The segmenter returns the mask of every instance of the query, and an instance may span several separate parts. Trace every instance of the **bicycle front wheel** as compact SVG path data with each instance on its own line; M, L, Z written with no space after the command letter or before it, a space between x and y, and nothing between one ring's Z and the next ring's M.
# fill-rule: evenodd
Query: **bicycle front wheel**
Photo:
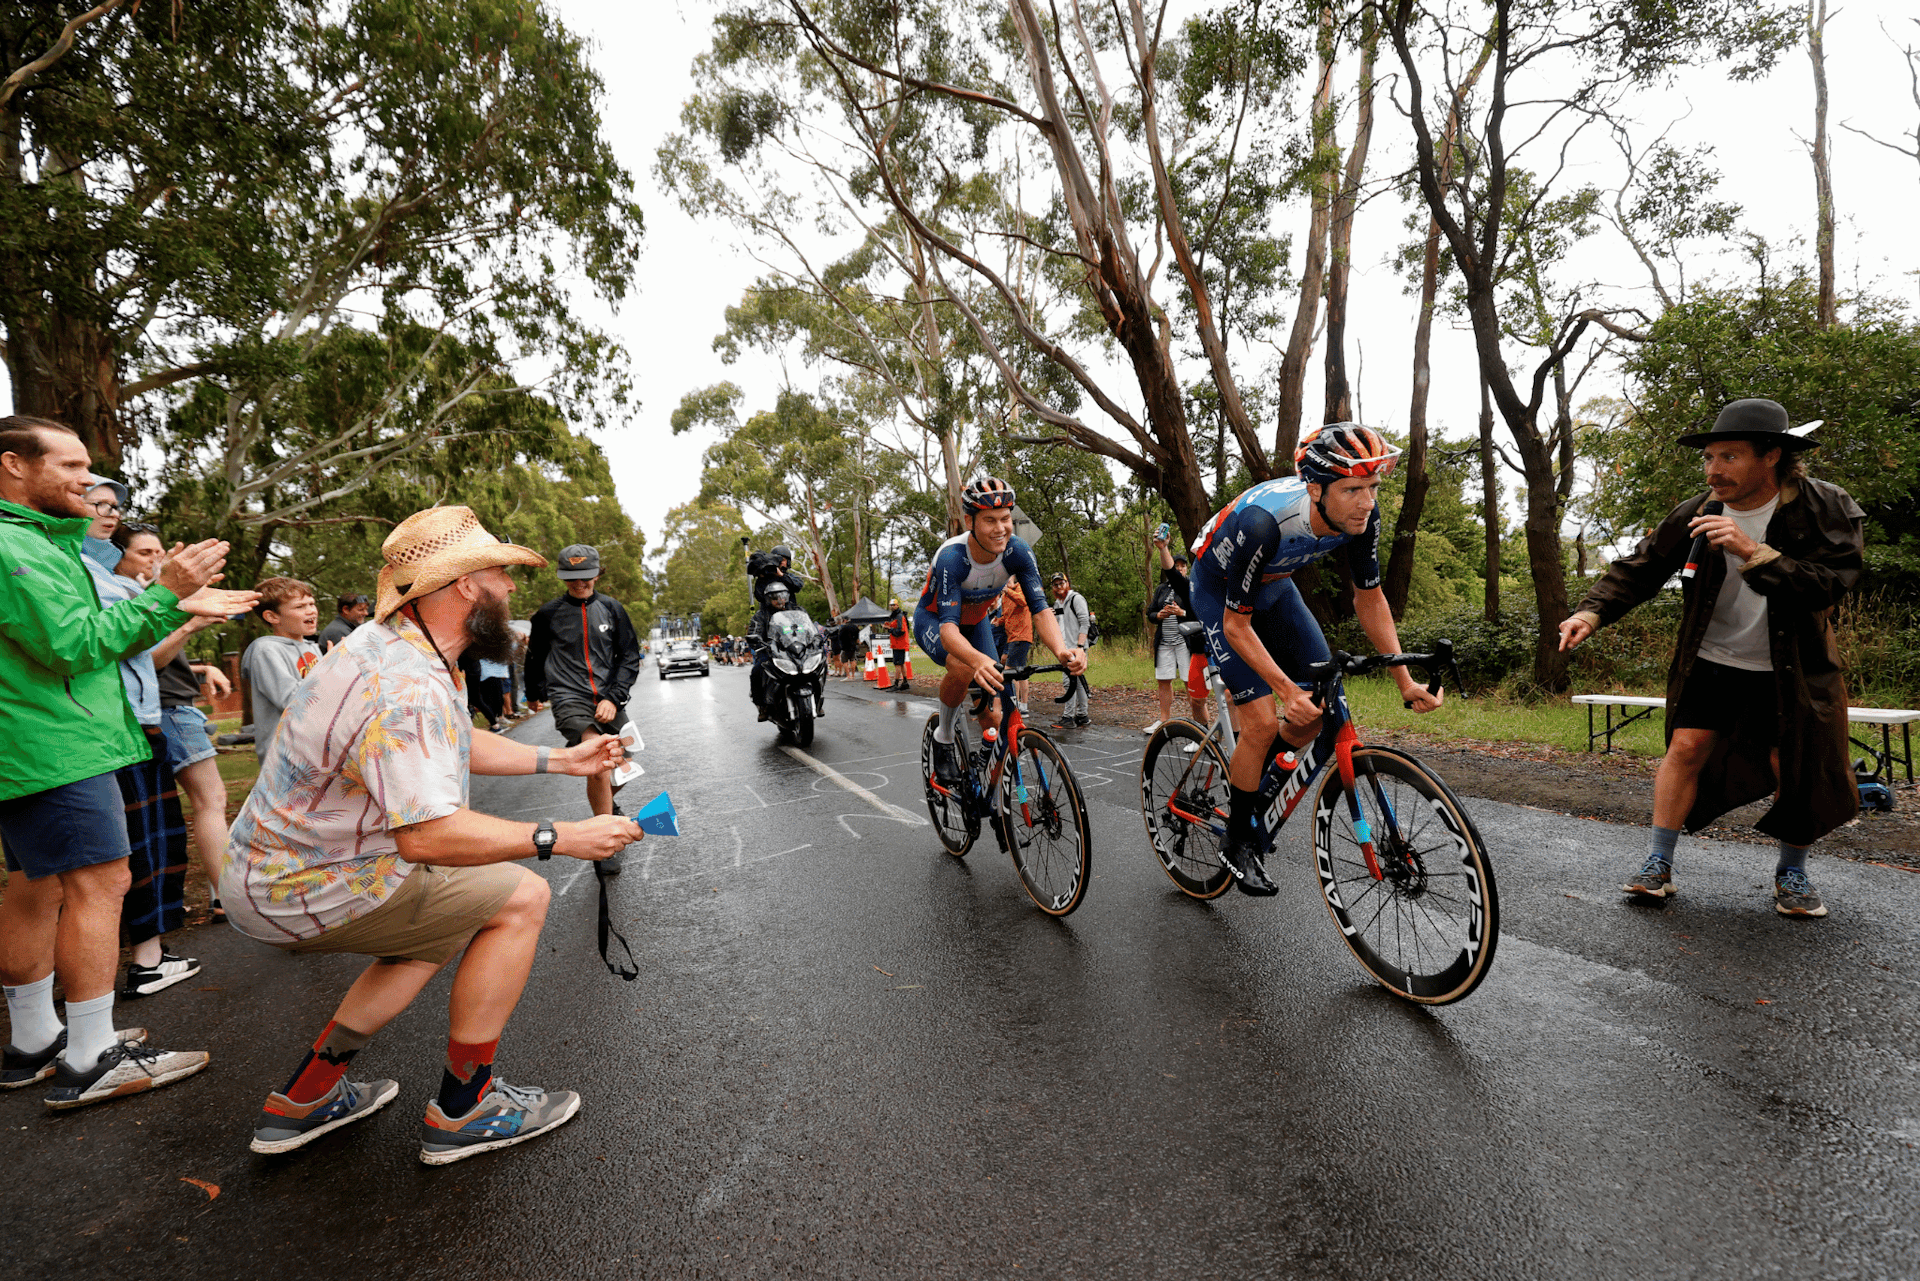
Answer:
M1210 899L1219 896L1233 883L1231 874L1219 857L1230 800L1227 757L1201 727L1191 721L1175 720L1163 724L1147 741L1140 768L1141 808L1149 840L1166 874L1180 890L1195 898Z
M1070 914L1081 902L1090 874L1090 830L1084 802L1069 765L1051 740L1038 730L1021 730L1018 753L1008 758L1002 772L999 801L1001 828L1024 888L1041 910L1056 917Z
M1407 999L1432 1006L1458 1001L1472 992L1489 971L1498 938L1496 883L1480 835L1455 796L1440 779L1411 757L1388 748L1356 747L1353 752L1355 791L1349 795L1336 769L1329 768L1317 795L1313 819L1316 866L1326 907L1355 957L1386 988Z
M963 857L969 850L978 831L977 824L969 820L959 787L948 794L939 790L934 786L933 736L939 717L929 716L923 735L921 758L921 771L929 813L937 835L946 851L956 857ZM955 723L955 747L962 761L969 759L962 727Z

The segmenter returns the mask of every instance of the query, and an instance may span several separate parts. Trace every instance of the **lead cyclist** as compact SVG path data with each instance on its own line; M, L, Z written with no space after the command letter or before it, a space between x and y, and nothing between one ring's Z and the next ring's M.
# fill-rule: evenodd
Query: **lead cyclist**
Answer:
M1311 433L1294 454L1298 476L1263 482L1242 493L1202 528L1195 548L1190 590L1196 618L1205 624L1207 647L1235 706L1237 742L1229 767L1230 813L1220 857L1243 893L1264 896L1278 892L1263 868L1259 789L1276 737L1292 750L1313 743L1321 728L1322 710L1292 677L1331 657L1327 642L1291 578L1298 569L1344 547L1355 586L1354 612L1379 653L1401 653L1395 622L1380 586L1378 489L1401 452L1372 429L1353 423L1334 423ZM1431 694L1402 667L1390 668L1404 699L1419 713L1439 707L1442 694Z
M998 656L991 625L992 608L1008 581L1017 578L1028 601L1045 601L1032 548L1013 533L1015 492L1005 480L983 474L970 481L961 495L966 531L947 540L936 552L913 617L914 638L930 660L946 669L939 688L938 722L934 732L933 762L937 781L948 786L958 783L965 766L954 749L954 722L973 682L997 695L1004 681L995 665ZM1037 608L1032 615L1039 638L1075 676L1084 673L1087 662L1081 650L1068 648L1053 612ZM998 700L990 701L978 720L983 729L999 724Z

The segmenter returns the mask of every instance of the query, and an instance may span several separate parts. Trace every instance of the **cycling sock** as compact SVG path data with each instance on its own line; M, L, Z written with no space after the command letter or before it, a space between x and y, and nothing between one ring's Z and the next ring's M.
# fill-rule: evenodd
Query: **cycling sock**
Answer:
M354 1056L372 1039L370 1034L363 1034L342 1026L336 1021L330 1021L280 1093L294 1103L304 1104L316 1102L330 1091L345 1074Z
M1259 810L1260 794L1259 790L1244 790L1230 785L1229 838L1236 836L1255 838L1259 835Z
M103 1055L118 1043L113 1023L113 1009L115 994L111 990L104 995L85 1001L68 1001L65 1008L69 1040L62 1057L70 1068L82 1072L92 1069Z
M1660 862L1671 870L1680 833L1678 829L1660 827L1656 825L1652 830L1652 837L1649 858Z
M960 710L958 706L950 707L943 702L939 705L934 736L935 741L944 745L951 745L954 741L953 727Z
M11 1044L15 1049L31 1054L43 1051L57 1039L62 1029L52 998L54 975L51 971L42 980L17 986L5 986L4 992L11 1023Z
M438 1093L437 1102L442 1112L449 1117L462 1116L475 1109L492 1078L492 1065L499 1039L484 1043L462 1043L449 1039L447 1053L447 1064Z
M1781 840L1778 849L1778 859L1775 873L1776 877L1790 870L1798 869L1804 872L1806 857L1810 848L1795 846Z

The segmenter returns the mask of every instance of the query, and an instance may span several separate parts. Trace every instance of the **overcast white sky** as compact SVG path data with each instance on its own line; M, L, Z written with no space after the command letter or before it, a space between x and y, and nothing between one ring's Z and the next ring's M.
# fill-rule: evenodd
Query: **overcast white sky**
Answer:
M654 149L677 124L693 58L707 47L714 6L702 0L652 0L644 4L610 4L602 0L551 0L569 26L592 41L590 56L606 80L605 132L637 183L647 223L643 261L630 299L606 323L631 352L639 403L625 422L598 435L610 457L620 499L658 552L666 512L697 493L704 436L672 437L668 419L685 392L726 378L744 386L752 409L770 403L780 377L776 364L758 356L724 367L710 345L728 307L759 272L719 222L691 222L652 180ZM1861 283L1913 301L1920 292L1914 213L1920 194L1920 165L1842 129L1847 121L1890 138L1914 127L1917 117L1903 60L1882 26L1908 44L1920 38L1911 0L1861 0L1841 7L1828 29L1834 182L1840 211L1839 257L1843 291ZM1745 225L1770 239L1784 263L1795 235L1811 243L1813 192L1806 152L1796 137L1812 128L1812 82L1804 50L1795 50L1767 81L1734 85L1713 74L1691 74L1675 90L1638 100L1640 121L1653 129L1681 119L1670 135L1675 144L1712 143L1724 176L1720 196L1745 205ZM1351 324L1361 412L1368 421L1405 427L1414 305L1383 261L1403 235L1401 208L1381 199L1356 219ZM1470 433L1478 410L1470 348L1460 333L1437 333L1430 421L1442 432ZM1585 247L1569 273L1584 278L1636 284L1644 275L1621 244L1604 232ZM1404 163L1406 126L1383 102L1372 155L1375 172ZM1606 183L1611 149L1595 146L1588 167L1569 176ZM1616 391L1618 380L1603 373L1583 387L1583 395ZM1304 211L1281 212L1281 231L1302 232ZM1321 391L1309 386L1307 417L1312 420Z
M672 437L668 419L684 392L728 378L744 385L754 409L770 401L780 373L769 358L748 358L728 368L710 348L727 308L759 272L718 222L694 223L652 182L653 151L677 122L692 59L708 46L712 6L692 0L626 5L558 0L565 22L594 41L593 59L607 79L606 132L639 183L649 231L636 294L610 323L632 352L641 405L624 428L602 434L622 500L658 551L665 513L697 492L700 454L711 438ZM1848 121L1890 138L1916 121L1903 59L1880 25L1910 43L1920 38L1911 0L1849 3L1830 21L1827 38L1835 189L1843 219L1838 253L1843 292L1858 280L1913 301L1920 283L1914 212L1920 196L1920 166L1838 127ZM1670 136L1677 144L1712 143L1724 175L1720 196L1746 206L1746 225L1770 239L1784 262L1795 234L1811 242L1814 201L1810 162L1795 134L1807 135L1812 125L1811 73L1804 50L1796 50L1763 83L1733 84L1716 75L1692 75L1675 90L1639 104L1642 121L1659 125L1686 117ZM1360 403L1367 420L1404 428L1409 392L1413 304L1383 260L1402 236L1402 210L1383 200L1356 219L1352 332L1361 369ZM1430 421L1442 431L1472 432L1478 408L1470 348L1461 335L1437 334ZM1578 276L1638 283L1645 275L1623 246L1604 232L1575 264ZM1375 166L1403 163L1405 124L1382 107L1373 150ZM1599 375L1582 392L1614 392L1618 379ZM1287 210L1281 230L1304 231L1303 211ZM1594 151L1593 181L1603 181L1607 149ZM1321 393L1314 385L1307 400L1311 420Z

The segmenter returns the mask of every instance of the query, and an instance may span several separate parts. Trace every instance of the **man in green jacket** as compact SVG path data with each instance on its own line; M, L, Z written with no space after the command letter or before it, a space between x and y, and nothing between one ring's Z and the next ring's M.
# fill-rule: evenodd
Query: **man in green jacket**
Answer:
M71 429L45 419L0 417L0 835L9 876L0 911L0 973L13 1029L0 1066L0 1088L20 1088L53 1077L49 1108L70 1108L168 1084L206 1066L205 1052L158 1052L114 1031L112 1013L121 903L129 883L127 822L114 771L147 757L149 747L126 698L117 663L151 647L193 615L222 616L248 609L254 594L214 589L228 546L215 540L175 550L152 587L105 610L79 557L91 515L83 497L90 484L88 451ZM55 1017L51 991L56 970L67 998L65 1026Z

